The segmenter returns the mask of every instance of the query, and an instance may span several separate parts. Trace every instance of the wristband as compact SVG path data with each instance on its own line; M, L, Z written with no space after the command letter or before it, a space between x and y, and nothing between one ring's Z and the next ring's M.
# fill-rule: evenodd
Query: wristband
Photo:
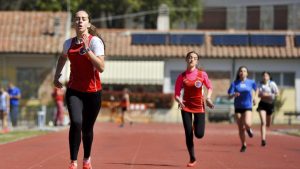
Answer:
M88 52L92 50L89 48L85 48L86 52Z

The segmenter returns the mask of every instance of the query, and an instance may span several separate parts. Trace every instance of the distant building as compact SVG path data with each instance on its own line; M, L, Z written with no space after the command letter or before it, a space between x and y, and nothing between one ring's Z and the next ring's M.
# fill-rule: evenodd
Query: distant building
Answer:
M202 21L198 26L199 29L220 29L253 30L300 30L300 24L299 22L300 18L300 1L298 0L233 0L202 0L204 8L203 9Z
M245 64L249 69L251 78L259 81L261 71L270 71L274 79L283 91L283 95L287 100L279 116L283 117L282 111L300 111L300 32L296 30L283 31L259 30L254 31L240 30L202 30L160 31L154 30L98 29L105 42L106 61L105 70L101 75L104 90L114 89L119 90L129 85L137 92L152 92L173 93L176 76L186 68L184 60L186 53L193 50L201 55L200 64L208 73L213 83L214 89L214 95L225 95L238 67ZM23 91L23 95L27 97L36 97L41 84L52 85L51 75L57 59L61 52L64 41L71 30L67 13L37 12L0 12L1 16L0 20L2 24L0 28L0 79L3 84L12 79ZM68 67L64 72L63 80L67 81L69 72Z
M169 31L165 32L136 30L131 31L127 30L99 30L106 42L106 69L102 75L103 84L106 89L117 89L121 86L128 85L135 86L137 90L142 88L144 92L154 92L173 93L175 81L179 73L185 70L186 64L184 60L186 53L193 50L197 52L201 55L200 63L207 72L213 83L214 89L214 95L227 95L227 90L239 66L244 65L248 67L250 72L250 78L254 78L259 83L262 71L270 71L274 80L283 91L283 97L287 99L282 111L300 111L300 67L300 41L298 32L275 31L178 31ZM283 117L283 113L279 116Z
M10 81L13 81L16 85L22 89L22 97L25 98L38 97L38 91L41 84L45 79L46 76L53 71L53 68L59 55L61 54L63 43L66 37L66 32L71 30L66 28L67 23L67 13L63 12L32 12L10 11L0 11L0 23L1 21L0 30L0 83L6 84Z

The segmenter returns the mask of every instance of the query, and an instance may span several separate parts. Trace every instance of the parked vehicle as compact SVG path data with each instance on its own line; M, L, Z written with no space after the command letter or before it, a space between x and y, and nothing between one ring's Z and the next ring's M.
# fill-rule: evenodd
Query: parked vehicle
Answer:
M214 102L215 106L214 109L207 109L208 113L208 119L210 122L217 121L228 121L231 123L235 122L234 121L234 101L233 99L229 99L228 96L217 96Z

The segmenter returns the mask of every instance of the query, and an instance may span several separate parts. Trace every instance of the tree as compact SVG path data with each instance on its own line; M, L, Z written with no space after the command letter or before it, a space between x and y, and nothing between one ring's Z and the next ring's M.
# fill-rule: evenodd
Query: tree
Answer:
M280 90L280 92L278 96L276 98L274 102L274 105L275 111L272 117L272 124L274 124L275 118L280 111L286 100L287 99L283 97L283 90Z
M165 4L169 6L170 10L170 14L171 26L183 21L186 25L190 22L197 22L199 19L202 13L200 12L202 11L201 4L199 0L153 0L149 1L143 1L141 7L141 9L146 10L154 10L159 8L160 4ZM155 15L147 15L145 18L145 28L156 28L156 22L157 14Z
M69 0L70 4L71 12L73 13L79 9L84 9L90 12L92 18L108 17L144 11L150 11L157 10L161 4L165 4L169 6L170 10L170 14L171 26L181 22L183 22L187 25L191 22L198 22L202 10L200 0L143 0L145 1L137 0L120 0L122 1L114 0ZM0 10L10 10L41 11L67 11L68 0L9 0L11 1L4 0L0 0L1 5ZM153 14L148 14L144 16L144 20L145 28L153 29L156 28L156 23L158 12ZM106 24L108 28L125 28L125 20L123 17L122 19L106 20ZM100 23L95 23L96 25L101 27L103 25Z

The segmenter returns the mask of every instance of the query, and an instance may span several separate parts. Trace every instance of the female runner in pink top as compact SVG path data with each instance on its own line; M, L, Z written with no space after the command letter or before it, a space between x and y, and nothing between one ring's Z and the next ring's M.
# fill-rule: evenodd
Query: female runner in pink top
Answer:
M201 138L204 136L205 122L205 105L204 101L206 100L206 104L211 108L215 107L214 106L211 100L212 86L207 74L207 73L202 70L197 69L197 65L199 60L199 56L196 52L192 51L192 52L187 53L186 57L187 69L182 73L178 77L176 81L175 88L175 99L179 104L181 111L184 129L185 131L186 143L190 157L190 161L186 166L191 167L195 166L196 162L194 151L193 134L193 130L197 138ZM203 84L208 90L207 95L205 100L203 93ZM183 88L184 93L183 98L181 100L180 93ZM194 121L192 120L194 115Z

